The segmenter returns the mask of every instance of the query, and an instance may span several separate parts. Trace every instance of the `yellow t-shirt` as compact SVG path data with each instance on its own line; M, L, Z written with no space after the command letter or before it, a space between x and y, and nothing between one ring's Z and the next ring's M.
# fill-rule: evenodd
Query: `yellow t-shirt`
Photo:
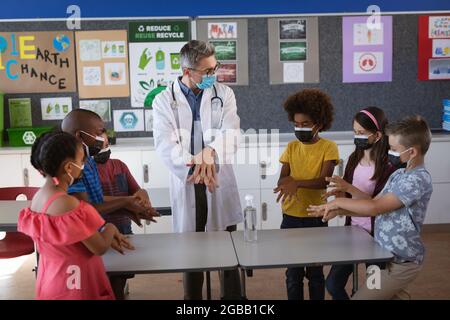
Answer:
M290 176L296 180L311 180L319 177L323 166L324 162L333 160L337 163L339 159L338 149L336 143L326 139L321 138L315 144L304 144L297 140L290 142L280 158L280 163L288 163L290 167ZM293 197L288 201L284 201L282 205L283 213L297 217L308 217L307 209L309 205L317 205L325 202L320 198L326 189L314 189L298 188L297 192L298 200Z

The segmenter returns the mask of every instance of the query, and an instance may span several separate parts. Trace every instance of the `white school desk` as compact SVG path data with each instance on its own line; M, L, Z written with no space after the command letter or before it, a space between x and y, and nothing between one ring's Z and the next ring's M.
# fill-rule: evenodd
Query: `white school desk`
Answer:
M219 271L235 269L239 266L230 233L225 231L220 231L216 232L196 232L134 235L129 237L136 250L126 250L125 255L122 255L111 248L103 257L103 259L107 273L112 274L134 273L137 274L160 273L199 272L218 270ZM207 298L210 299L210 286L207 286ZM223 288L223 276L220 277L221 288Z
M353 283L353 292L357 291L358 285L357 263L373 263L390 261L393 257L390 252L380 247L368 233L360 228L352 226L344 227L301 228L270 230L258 230L257 241L252 243L245 242L242 231L231 232L231 235L241 270L241 288L242 294L245 298L245 270L272 268L301 267L340 264L354 264Z

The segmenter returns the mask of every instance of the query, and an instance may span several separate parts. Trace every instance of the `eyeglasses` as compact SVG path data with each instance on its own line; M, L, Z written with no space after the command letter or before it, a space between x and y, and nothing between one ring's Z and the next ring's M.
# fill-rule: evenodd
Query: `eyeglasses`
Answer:
M214 68L204 69L206 70L200 70L193 68L188 68L191 70L198 72L202 74L206 74L206 75L210 76L214 75L221 66L221 64L219 61Z

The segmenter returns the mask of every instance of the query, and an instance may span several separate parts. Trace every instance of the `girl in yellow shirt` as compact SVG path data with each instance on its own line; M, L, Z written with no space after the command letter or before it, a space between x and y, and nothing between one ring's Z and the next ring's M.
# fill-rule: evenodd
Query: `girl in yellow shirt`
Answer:
M332 175L339 158L337 145L332 141L321 138L318 133L329 129L332 123L334 109L329 96L317 89L305 89L289 97L284 104L284 108L288 114L289 121L294 122L297 140L290 142L280 158L282 165L278 186L273 191L278 194L277 201L282 201L283 218L281 228L298 228L321 227L328 226L319 218L308 217L307 206L314 204L323 204L322 195L326 192L327 182L325 178ZM311 300L324 300L325 284L322 265L318 267L294 268L288 268L286 272L286 281L288 300L303 300L303 279L305 275L309 282L309 295Z

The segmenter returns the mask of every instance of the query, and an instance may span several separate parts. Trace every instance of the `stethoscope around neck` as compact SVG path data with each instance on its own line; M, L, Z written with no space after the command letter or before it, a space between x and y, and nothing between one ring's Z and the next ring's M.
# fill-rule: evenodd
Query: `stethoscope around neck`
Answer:
M223 109L223 100L218 96L216 87L217 86L213 85L214 95L211 99L211 105L213 106L216 102L216 101L220 104L220 108ZM172 82L171 88L172 100L171 105L172 109L176 109L178 105L175 95L174 88L174 82Z
M223 120L223 106L224 108L223 100L218 96L216 87L217 86L213 85L214 95L211 99L211 115L213 114L217 114L217 112L220 112L220 117L218 123L218 128L221 128ZM180 128L178 113L176 109L178 107L178 103L175 96L174 87L174 82L172 82L171 87L172 101L170 105L171 105L175 119L177 127L176 129L179 130ZM179 133L179 139L181 142L181 136Z

